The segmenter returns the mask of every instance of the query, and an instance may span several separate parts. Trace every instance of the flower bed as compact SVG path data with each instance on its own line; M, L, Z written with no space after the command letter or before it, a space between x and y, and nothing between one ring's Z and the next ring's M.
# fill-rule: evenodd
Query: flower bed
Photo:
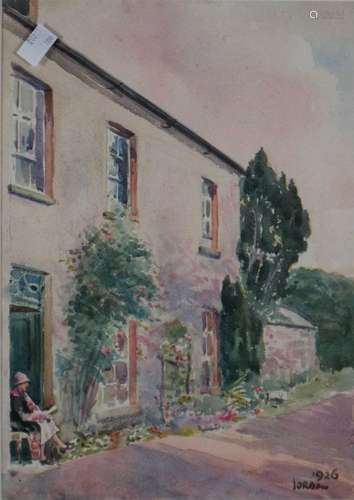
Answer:
M269 394L262 386L245 383L245 376L238 380L226 391L218 395L205 394L201 395L182 394L178 397L168 399L165 403L165 422L158 427L147 423L143 425L135 426L119 431L108 433L100 433L96 435L80 435L72 441L73 449L68 451L61 460L62 461L78 458L100 451L108 450L128 445L138 441L145 441L157 438L162 438L170 434L176 434L187 436L200 432L206 432L229 427L246 418L258 416L264 409L271 405Z

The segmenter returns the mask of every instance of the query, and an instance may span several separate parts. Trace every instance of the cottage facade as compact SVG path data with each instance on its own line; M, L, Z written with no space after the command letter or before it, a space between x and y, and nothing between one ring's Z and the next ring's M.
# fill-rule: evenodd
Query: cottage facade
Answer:
M32 67L18 57L15 52L33 28L31 19L8 7L4 15L3 42L3 83L2 270L2 401L6 402L13 372L19 370L28 372L33 381L33 396L43 404L56 403L59 409L58 421L68 433L70 428L69 412L57 374L57 355L68 342L65 309L70 291L70 279L63 261L70 251L80 243L80 235L88 225L100 225L115 204L127 206L137 232L150 248L159 272L164 313L160 324L177 319L185 324L193 340L193 390L207 392L217 389L219 383L217 341L217 311L220 307L220 290L224 275L237 275L236 245L239 235L239 179L242 167L164 112L61 42L57 43L38 67ZM160 330L155 324L153 332L142 328L132 318L125 332L128 347L125 366L100 388L92 418L94 423L105 427L139 414L156 415L157 409L154 397L159 384L160 370L157 354ZM2 429L9 428L9 407L2 406ZM8 464L8 439L4 438L3 455ZM205 338L213 338L213 351L206 350Z

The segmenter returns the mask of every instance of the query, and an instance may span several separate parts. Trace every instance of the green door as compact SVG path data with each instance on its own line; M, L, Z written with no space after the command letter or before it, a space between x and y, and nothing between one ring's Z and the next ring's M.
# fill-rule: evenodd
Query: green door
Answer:
M10 360L11 382L15 373L19 371L24 373L30 378L31 382L29 389L30 394L35 403L41 404L42 396L41 388L42 384L41 376L42 372L42 340L41 317L40 312L20 312L10 311Z

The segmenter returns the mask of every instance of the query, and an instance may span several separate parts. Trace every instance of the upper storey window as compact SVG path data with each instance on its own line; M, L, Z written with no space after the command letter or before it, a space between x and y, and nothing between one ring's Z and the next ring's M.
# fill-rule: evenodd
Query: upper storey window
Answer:
M125 206L128 204L129 186L129 169L130 160L129 147L129 140L110 128L108 131L108 198L109 208L113 208L119 203Z
M52 196L53 160L53 136L52 95L49 87L33 77L16 69L13 76L12 139L12 149L11 153L13 170L13 176L10 191L45 202L49 202Z
M107 131L108 135L107 139L107 186L108 210L113 213L116 207L122 206L129 209L130 216L137 217L137 173L136 150L136 139L134 135L127 131L117 126L110 126Z
M217 189L217 185L208 179L203 178L202 181L202 238L212 250L217 250L218 246L218 234L219 230L218 225L218 208Z

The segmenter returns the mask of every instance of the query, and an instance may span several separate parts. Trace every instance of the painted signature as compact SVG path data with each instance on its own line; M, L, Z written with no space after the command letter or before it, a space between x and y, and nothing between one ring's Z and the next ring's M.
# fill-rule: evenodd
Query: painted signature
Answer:
M325 481L332 480L339 480L339 473L337 469L333 469L331 470L317 470L312 472L312 477L315 479L307 480L299 480L293 477L293 490L316 490L321 489L326 490L329 488L329 484L323 482Z

